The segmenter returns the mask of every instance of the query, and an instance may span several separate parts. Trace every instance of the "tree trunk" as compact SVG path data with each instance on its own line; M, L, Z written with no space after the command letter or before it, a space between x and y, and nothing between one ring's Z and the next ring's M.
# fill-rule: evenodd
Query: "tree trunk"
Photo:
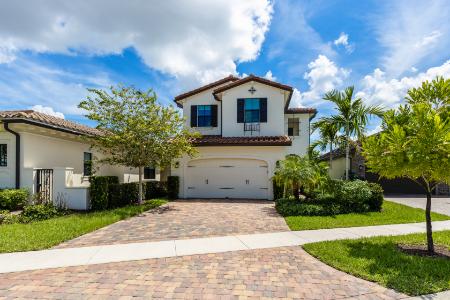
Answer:
M143 186L142 177L142 169L143 169L140 165L139 170L139 191L138 200L138 204L142 204L143 200L143 188L142 184Z
M332 169L332 159L333 161L332 156L333 147L331 142L330 145L330 149L329 164L329 168Z
M299 186L297 182L294 182L293 185L293 193L296 200L299 200L300 199L299 194Z
M349 170L350 166L349 159L350 146L349 139L347 136L346 147L346 157L345 166L346 164L345 172L345 176L346 180L349 180Z
M427 197L426 210L425 215L426 213L426 222L427 240L427 244L428 252L431 254L435 253L434 252L434 245L432 233L431 214L431 200L432 198L431 191L428 190L426 193Z

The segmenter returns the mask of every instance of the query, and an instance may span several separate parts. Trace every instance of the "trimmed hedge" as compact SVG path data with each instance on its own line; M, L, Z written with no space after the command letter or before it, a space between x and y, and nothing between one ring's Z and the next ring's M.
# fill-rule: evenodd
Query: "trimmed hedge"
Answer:
M290 198L283 198L276 200L275 206L278 212L284 216L320 216L341 214L358 212L359 213L373 211L380 211L383 203L383 191L380 185L376 183L370 183L359 180L351 181L331 180L328 184L326 194L313 193L313 198L297 201Z
M177 199L179 194L179 177L177 176L168 176L167 187L167 194L169 199Z
M283 197L283 186L278 184L277 183L274 179L273 181L273 190L274 198L275 200L279 199Z
M28 198L29 194L28 190L24 189L3 189L5 190L0 190L0 209L15 210L23 208L27 203Z
M103 210L108 208L109 196L109 186L112 184L117 184L119 181L117 176L91 176L90 179L90 194L91 210Z
M150 199L159 198L167 196L167 184L166 182L154 181L148 181L150 182L146 182L145 191L146 189L145 195L145 199Z

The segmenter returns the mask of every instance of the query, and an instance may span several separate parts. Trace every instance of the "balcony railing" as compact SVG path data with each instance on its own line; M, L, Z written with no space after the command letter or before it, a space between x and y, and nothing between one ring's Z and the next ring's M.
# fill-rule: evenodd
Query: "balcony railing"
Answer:
M250 132L250 134L253 134L255 132L260 132L260 123L256 123L252 122L254 123L244 123L244 135L246 132Z

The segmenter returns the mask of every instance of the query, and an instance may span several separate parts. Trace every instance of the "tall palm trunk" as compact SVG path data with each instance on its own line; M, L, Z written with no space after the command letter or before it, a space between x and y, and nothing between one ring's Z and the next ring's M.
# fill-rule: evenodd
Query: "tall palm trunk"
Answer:
M349 155L350 151L349 134L349 126L347 123L346 134L346 151L345 166L346 164L345 172L345 176L346 180L349 180L349 172L350 166Z
M330 142L330 148L329 163L329 168L332 169L332 161L333 159L332 158L333 144L334 143Z

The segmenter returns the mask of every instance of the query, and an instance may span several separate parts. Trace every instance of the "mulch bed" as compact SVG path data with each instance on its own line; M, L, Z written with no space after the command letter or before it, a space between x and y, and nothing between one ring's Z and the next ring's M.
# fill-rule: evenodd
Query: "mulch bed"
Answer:
M450 251L448 247L444 246L436 245L434 246L435 252L432 254L429 253L426 245L414 245L402 244L398 244L397 246L400 251L407 254L425 257L442 258L450 259Z

